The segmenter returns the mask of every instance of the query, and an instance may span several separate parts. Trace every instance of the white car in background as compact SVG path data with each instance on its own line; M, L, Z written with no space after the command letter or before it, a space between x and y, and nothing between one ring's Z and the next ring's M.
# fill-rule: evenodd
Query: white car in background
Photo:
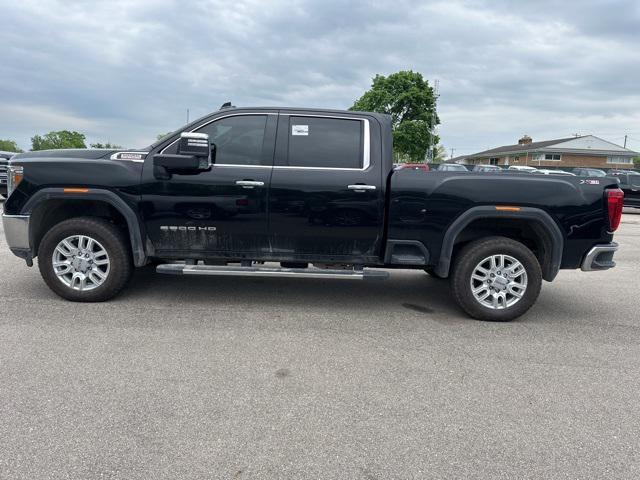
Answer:
M524 172L533 173L536 169L536 168L528 166L521 166L511 165L513 166L509 166L508 170L511 171L520 171Z
M532 173L536 174L549 175L558 175L571 176L575 176L575 174L563 170L555 169L535 169Z

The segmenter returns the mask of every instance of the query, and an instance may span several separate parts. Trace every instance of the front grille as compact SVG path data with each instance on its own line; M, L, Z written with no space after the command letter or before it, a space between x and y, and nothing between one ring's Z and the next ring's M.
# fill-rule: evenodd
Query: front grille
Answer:
M4 185L5 184L7 183L7 166L5 165L0 165L0 184Z

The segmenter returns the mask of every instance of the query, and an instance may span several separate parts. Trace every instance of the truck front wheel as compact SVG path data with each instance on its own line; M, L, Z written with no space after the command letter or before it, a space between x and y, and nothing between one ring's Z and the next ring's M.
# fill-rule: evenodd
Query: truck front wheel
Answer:
M54 226L43 238L40 244L38 254L38 266L45 283L58 295L68 300L82 302L99 302L107 300L117 295L126 284L132 273L131 253L122 231L106 220L90 217L79 217L66 220Z
M454 262L451 280L454 297L461 307L473 318L494 321L509 321L523 315L536 301L541 289L542 275L539 263L532 251L521 243L504 237L489 237L469 243L459 252Z

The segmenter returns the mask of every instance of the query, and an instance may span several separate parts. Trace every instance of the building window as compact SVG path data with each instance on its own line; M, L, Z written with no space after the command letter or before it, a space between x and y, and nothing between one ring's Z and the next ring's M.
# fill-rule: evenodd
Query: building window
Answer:
M631 164L634 162L633 161L632 157L624 156L610 156L608 157L607 158L607 163L610 164Z
M499 159L498 157L494 157L489 159L489 164L492 165L498 165L499 163Z
M561 154L547 153L537 153L532 156L533 161L560 161L561 159Z

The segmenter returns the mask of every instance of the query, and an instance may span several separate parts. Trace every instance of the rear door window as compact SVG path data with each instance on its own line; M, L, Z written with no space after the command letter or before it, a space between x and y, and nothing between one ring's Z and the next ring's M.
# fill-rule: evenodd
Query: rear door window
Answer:
M363 167L363 121L359 120L317 117L290 116L288 130L288 146L287 165L298 167L345 168L358 169Z

